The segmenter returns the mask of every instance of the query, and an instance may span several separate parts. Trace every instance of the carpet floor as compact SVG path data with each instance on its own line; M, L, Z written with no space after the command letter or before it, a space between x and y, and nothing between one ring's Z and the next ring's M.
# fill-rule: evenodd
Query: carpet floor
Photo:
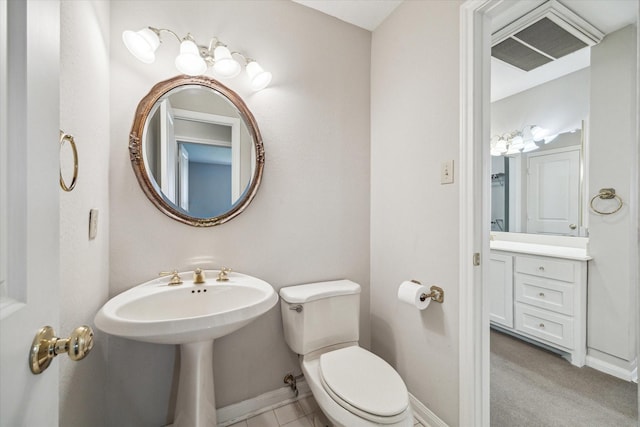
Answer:
M637 384L621 380L588 367L577 368L558 355L505 334L492 330L490 337L491 358L490 401L491 427L638 427L638 413Z

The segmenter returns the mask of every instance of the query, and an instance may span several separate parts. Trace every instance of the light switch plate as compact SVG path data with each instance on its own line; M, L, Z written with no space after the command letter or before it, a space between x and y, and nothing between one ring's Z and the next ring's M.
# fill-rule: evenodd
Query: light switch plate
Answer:
M454 182L454 160L448 160L441 163L441 184L450 184Z
M97 235L98 225L98 210L96 209L91 209L89 215L89 239L91 240L95 239Z

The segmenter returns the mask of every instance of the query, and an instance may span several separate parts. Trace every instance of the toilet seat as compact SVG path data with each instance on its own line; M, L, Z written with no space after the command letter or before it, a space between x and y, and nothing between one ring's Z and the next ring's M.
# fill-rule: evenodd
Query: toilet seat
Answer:
M373 422L383 424L392 424L400 421L406 416L405 412L409 405L407 388L399 375L389 364L379 357L357 346L350 346L322 354L319 359L319 370L322 386L335 402L350 412Z

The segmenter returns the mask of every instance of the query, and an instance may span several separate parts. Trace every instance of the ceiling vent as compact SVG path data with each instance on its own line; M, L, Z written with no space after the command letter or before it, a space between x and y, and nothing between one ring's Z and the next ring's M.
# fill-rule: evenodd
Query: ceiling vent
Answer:
M555 0L550 0L496 32L492 36L492 56L500 60L525 71L530 71L564 56L586 47L595 45L602 40L604 34L579 16Z

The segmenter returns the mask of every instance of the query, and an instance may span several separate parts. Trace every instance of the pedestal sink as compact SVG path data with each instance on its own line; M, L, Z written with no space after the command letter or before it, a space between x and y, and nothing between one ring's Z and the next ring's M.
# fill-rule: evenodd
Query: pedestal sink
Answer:
M95 324L100 330L113 335L145 342L180 345L181 357L178 392L174 423L175 427L198 427L213 426L217 424L215 403L213 373L213 341L246 325L273 307L279 299L273 288L265 281L239 273L228 273L228 281L215 281L220 271L207 269L204 273L207 278L205 284L194 284L191 271L177 274L183 284L169 285L170 279L164 278L155 279L132 288L116 296L107 302L96 315Z

